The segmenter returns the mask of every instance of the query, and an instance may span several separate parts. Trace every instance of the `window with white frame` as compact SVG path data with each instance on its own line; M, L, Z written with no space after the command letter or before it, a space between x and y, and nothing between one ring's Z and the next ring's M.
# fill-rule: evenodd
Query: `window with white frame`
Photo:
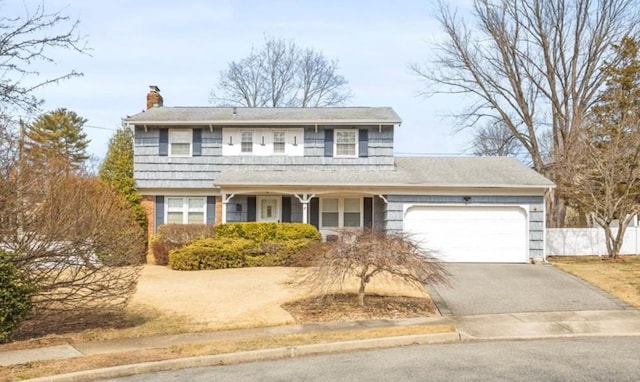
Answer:
M168 224L205 224L205 197L167 197L166 212L166 217L165 222Z
M344 198L343 201L343 208L344 212L343 217L343 227L361 227L361 199L357 198Z
M321 228L362 227L362 198L346 198L338 197L336 198L323 198L320 200L321 218Z
M335 130L335 135L334 139L335 145L335 157L357 157L357 130Z
M244 153L252 153L253 151L253 132L243 131L241 134L241 152Z
M192 129L169 129L169 156L191 156L192 136Z
M283 131L274 131L273 134L273 153L280 154L284 154L285 152L285 132Z
M335 227L335 228L339 227L339 198L322 198L322 227L332 228Z

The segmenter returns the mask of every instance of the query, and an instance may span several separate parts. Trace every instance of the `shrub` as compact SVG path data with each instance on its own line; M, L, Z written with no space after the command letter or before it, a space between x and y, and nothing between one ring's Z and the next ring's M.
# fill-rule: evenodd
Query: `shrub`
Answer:
M169 265L172 269L179 270L199 270L212 269L237 268L245 266L245 256L255 254L258 249L254 241L243 239L224 239L218 240L210 238L197 240L186 246L169 252Z
M321 236L317 229L311 225L299 223L272 223L249 222L245 223L229 223L216 226L215 231L215 239L210 238L182 244L174 244L163 239L165 234L162 229L158 235L160 239L155 239L152 244L157 264L161 253L167 253L167 262L172 269L181 270L215 269L247 266L251 267L262 266L297 266L302 263L308 265L304 254L309 246L320 241ZM180 228L171 233L170 237L177 237L185 239L190 237ZM210 228L202 234L214 233ZM196 228L192 232L199 232Z
M294 240L301 239L320 240L321 236L318 230L313 226L309 224L299 223L273 223L248 222L244 223L228 223L217 226L215 233L215 238L228 238L232 239L239 238L247 239L262 243L271 241Z
M168 224L158 227L158 233L152 238L151 247L154 258L157 265L167 265L169 260L169 253L171 250L181 248L195 240L200 239L213 237L215 229L213 225L197 224Z
M22 321L29 312L31 308L31 295L34 291L33 287L26 283L21 271L12 263L11 259L12 255L0 249L0 342L4 342L13 329Z
M276 240L293 240L306 239L314 241L320 241L322 237L320 233L313 225L301 223L285 223L283 224L279 224L277 228L276 235Z
M292 240L276 242L267 242L260 245L260 253L253 256L245 256L247 267L273 266L298 266L308 247L316 242L309 239Z

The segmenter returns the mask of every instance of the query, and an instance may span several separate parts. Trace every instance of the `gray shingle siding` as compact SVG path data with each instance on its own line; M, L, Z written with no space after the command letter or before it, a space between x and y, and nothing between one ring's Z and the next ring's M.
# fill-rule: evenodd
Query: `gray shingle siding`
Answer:
M528 221L529 225L529 258L542 258L544 246L544 214L542 208L544 208L544 198L542 195L538 196L511 196L489 195L469 195L474 204L529 205ZM403 231L403 210L404 204L464 204L463 196L455 195L387 195L388 204L384 219L386 232Z
M393 126L383 126L381 130L377 126L357 128L368 130L368 156L363 158L342 158L324 157L324 128L319 128L317 134L314 127L304 127L304 156L253 156L249 155L233 156L222 156L222 127L206 128L200 126L196 127L202 130L200 149L200 156L182 157L159 156L159 127L148 126L135 128L134 173L137 188L207 188L212 187L217 176L221 171L238 169L238 164L247 172L264 170L287 171L311 168L321 165L323 170L355 169L365 171L393 170L394 166L393 149ZM186 126L181 128L195 128Z

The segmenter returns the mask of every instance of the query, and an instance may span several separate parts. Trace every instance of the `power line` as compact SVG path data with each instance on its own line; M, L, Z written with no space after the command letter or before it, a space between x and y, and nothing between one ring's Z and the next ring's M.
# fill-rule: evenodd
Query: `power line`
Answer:
M85 127L97 129L113 131L117 131L117 129L115 128L101 127L103 126L86 125L86 124L82 126Z

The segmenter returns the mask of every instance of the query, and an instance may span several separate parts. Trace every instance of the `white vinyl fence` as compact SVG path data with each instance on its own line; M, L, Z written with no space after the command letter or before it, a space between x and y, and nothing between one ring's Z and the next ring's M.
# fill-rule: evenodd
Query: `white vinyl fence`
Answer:
M559 228L549 229L546 229L546 256L552 256L556 255L561 256L598 255L607 255L604 229L600 228ZM620 253L623 254L638 254L640 251L640 227L628 227L625 232L623 244ZM613 229L615 234L618 229Z

